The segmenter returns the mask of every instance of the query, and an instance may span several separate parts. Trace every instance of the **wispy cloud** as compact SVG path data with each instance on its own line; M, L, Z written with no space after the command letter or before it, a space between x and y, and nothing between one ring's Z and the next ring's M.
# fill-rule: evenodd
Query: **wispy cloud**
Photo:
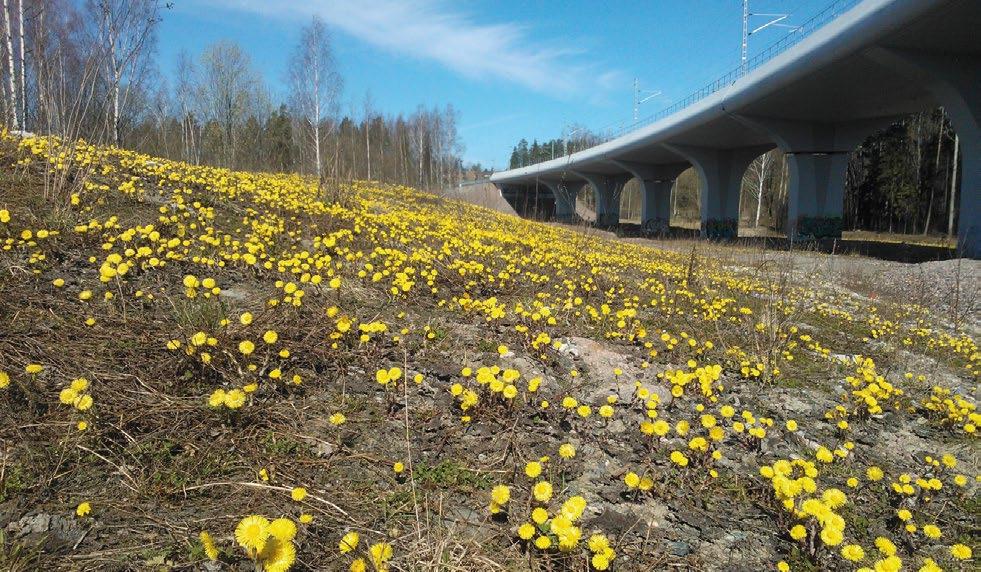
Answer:
M493 117L480 121L465 124L459 127L458 131L462 133L468 131L486 128L515 121L516 120L527 116L529 114L522 112L516 112Z
M366 2L347 0L316 0L281 2L265 0L214 0L224 6L257 13L270 18L306 18L317 14L330 26L394 54L435 62L465 77L507 82L557 96L595 90L598 86L589 80L600 73L582 51L560 46L545 46L533 39L533 29L518 23L482 23L443 0L377 0Z

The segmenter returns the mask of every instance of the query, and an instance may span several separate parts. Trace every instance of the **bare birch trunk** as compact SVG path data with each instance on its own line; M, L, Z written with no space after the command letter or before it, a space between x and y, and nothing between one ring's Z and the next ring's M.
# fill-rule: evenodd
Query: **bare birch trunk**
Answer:
M26 65L24 44L25 38L23 11L23 6L24 0L18 0L18 16L19 48L20 72L19 74L20 94L21 125L24 130L28 130L27 119L27 104L26 93L25 70Z
M953 162L950 183L950 197L948 217L948 237L952 237L954 232L954 216L956 200L957 182L958 157L959 151L959 136L955 133L953 157Z
M3 0L3 5L5 32L5 39L7 54L8 74L8 89L10 105L11 125L14 130L19 130L19 115L17 102L18 96L18 92L15 86L15 77L14 56L12 42L12 37L11 20L9 10L9 0Z

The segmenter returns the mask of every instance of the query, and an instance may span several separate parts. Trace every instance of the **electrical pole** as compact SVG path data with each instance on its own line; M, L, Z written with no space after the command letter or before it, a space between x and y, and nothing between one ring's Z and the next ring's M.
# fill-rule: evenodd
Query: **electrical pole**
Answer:
M789 17L789 14L754 13L750 12L749 0L743 0L741 56L740 60L741 62L740 70L742 75L748 72L748 41L750 36L764 29L772 26L779 27L788 28L792 31L797 31L801 27L779 23ZM751 31L749 27L751 16L761 16L773 19Z
M579 132L584 130L585 128L580 127L580 128L575 129L568 133L565 137L564 150L563 155L569 155L569 143L573 136Z
M662 92L659 90L655 92L649 92L645 97L641 97L643 94L639 85L639 81L636 77L634 81L633 100L633 120L635 124L639 118L639 106L656 96L661 95Z
M741 73L745 74L747 70L748 54L748 42L749 30L748 26L749 22L749 0L743 0L742 29L741 58Z
M639 105L638 100L639 84L639 80L635 77L633 88L633 120L635 123L638 119L638 109Z

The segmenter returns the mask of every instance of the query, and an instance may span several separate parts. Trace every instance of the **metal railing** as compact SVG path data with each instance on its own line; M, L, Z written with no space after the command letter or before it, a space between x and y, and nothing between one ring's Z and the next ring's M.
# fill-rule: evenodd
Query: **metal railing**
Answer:
M598 134L600 141L597 145L607 142L629 132L651 124L694 104L719 91L734 84L737 80L784 52L862 1L863 0L836 0L803 23L794 30L747 60L746 64L738 66L717 79L667 107L651 115L625 125L619 124L615 127L604 128ZM565 151L560 157L573 154Z

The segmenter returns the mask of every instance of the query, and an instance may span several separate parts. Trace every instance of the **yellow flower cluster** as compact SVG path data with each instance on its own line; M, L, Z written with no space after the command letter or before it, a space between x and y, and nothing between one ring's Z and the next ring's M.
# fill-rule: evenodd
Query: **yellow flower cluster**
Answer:
M350 572L365 572L367 568L365 557L357 556L358 550L362 545L359 533L352 530L343 535L338 544L339 553L343 556L349 557L354 556L349 565ZM383 541L369 545L366 556L376 572L387 572L390 568L390 563L394 553L391 544Z
M85 392L89 389L90 384L88 380L84 378L77 378L71 382L70 386L63 388L59 394L59 400L62 404L69 405L80 411L88 411L92 406L94 402L91 394Z
M923 400L922 404L933 418L944 424L959 427L967 434L976 434L978 424L981 423L981 415L976 410L976 405L964 396L953 392L949 389L936 385L932 389L929 398Z
M286 518L278 518L271 521L260 515L250 515L242 519L235 528L234 535L236 542L245 550L246 554L267 572L286 572L292 567L296 560L296 548L294 542L297 532L296 522Z
M813 462L800 459L788 460L781 459L772 464L761 467L760 474L769 480L775 497L786 511L800 519L805 519L805 524L796 524L790 531L790 536L795 540L802 540L806 538L809 530L815 530L820 526L820 538L823 543L830 546L836 546L844 540L845 521L835 510L847 503L847 496L837 488L829 488L817 495L819 471Z
M856 366L856 375L846 377L846 382L852 389L850 398L846 397L845 401L852 403L850 414L859 416L878 415L883 412L883 405L892 403L895 408L901 405L899 399L903 394L903 390L894 385L877 373L875 364L871 358L864 358L857 356L853 359Z
M246 392L242 389L235 388L227 391L220 388L214 391L208 398L208 406L212 408L220 408L224 406L229 409L234 410L241 408L246 402L247 396Z

